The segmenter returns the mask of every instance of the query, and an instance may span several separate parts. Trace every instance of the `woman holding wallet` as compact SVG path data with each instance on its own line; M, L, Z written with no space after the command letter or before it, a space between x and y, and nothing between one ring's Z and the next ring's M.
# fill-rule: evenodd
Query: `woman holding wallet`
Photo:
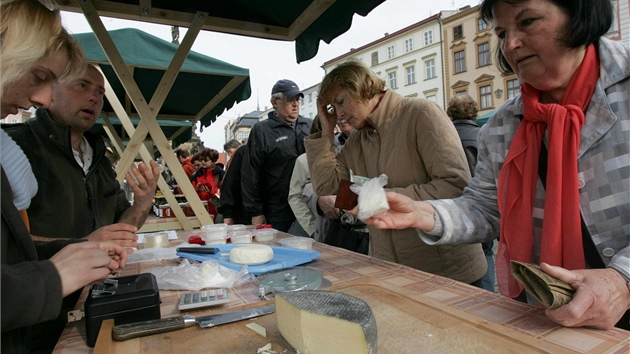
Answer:
M317 195L336 195L341 180L350 180L350 174L371 179L387 173L388 181L387 189L404 194L415 200L450 198L460 196L470 177L464 152L455 129L444 111L431 101L414 98L404 98L394 91L385 87L385 82L362 63L351 61L340 65L325 76L320 87L318 102L318 114L323 130L304 139L313 186ZM452 246L428 246L420 240L415 230L380 230L370 226L370 256L406 265L426 272L477 285L487 269L487 264L480 244ZM334 128L337 123L346 121L357 131L350 136L339 154L335 155Z
M510 272L510 261L539 264L544 272L571 285L576 294L569 303L556 309L546 309L546 315L553 321L570 327L585 326L607 329L616 324L630 330L630 221L628 210L630 203L630 47L624 43L603 38L613 23L612 3L608 0L529 0L525 1L483 0L479 12L487 23L493 22L500 47L498 57L503 73L516 72L522 85L521 93L501 106L480 132L477 170L462 198L420 203L395 193L387 193L391 210L365 221L381 228L417 228L422 239L433 245L488 241L501 236L496 260L498 288L503 295L516 297L522 294L522 288Z

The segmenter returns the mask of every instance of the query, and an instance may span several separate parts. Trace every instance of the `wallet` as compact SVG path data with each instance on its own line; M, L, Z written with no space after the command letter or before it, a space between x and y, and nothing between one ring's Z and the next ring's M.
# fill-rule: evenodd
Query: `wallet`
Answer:
M354 208L358 203L358 195L350 189L350 185L355 184L348 180L342 179L340 182L336 197L335 206L336 208L349 210Z
M575 290L568 284L543 272L539 266L512 260L510 264L511 272L515 279L531 294L541 303L548 308L554 309L562 306L570 301L573 297Z

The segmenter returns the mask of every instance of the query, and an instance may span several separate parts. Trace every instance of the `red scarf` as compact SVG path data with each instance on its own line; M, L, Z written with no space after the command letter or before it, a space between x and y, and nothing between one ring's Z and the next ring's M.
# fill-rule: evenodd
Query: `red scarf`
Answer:
M498 186L498 204L501 217L501 234L496 262L498 283L501 294L511 297L517 297L523 289L511 275L509 263L511 259L531 263L534 242L532 216L538 178L538 165L543 137L548 129L548 168L541 243L540 248L540 261L570 269L583 269L585 265L579 204L577 155L580 141L580 132L585 120L584 112L590 102L599 76L600 64L595 47L591 44L586 50L584 59L574 75L559 104L544 104L539 102L541 92L527 84L522 85L521 92L524 118L516 132L499 175Z

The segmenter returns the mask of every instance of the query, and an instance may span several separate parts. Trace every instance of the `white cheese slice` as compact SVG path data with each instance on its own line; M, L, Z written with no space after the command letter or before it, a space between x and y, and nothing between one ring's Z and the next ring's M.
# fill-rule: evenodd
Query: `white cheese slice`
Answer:
M248 244L246 245L239 245L234 247L230 252L230 262L239 264L250 265L264 264L272 260L274 255L273 250L270 246L259 244Z
M343 293L327 291L311 290L293 292L279 293L275 295L277 324L280 332L286 341L295 349L305 354L360 353L372 354L377 352L377 330L376 321L371 309L365 301Z
M246 328L247 327L255 332L260 335L264 337L266 337L266 328L257 324L252 322L253 323L250 323L246 324Z

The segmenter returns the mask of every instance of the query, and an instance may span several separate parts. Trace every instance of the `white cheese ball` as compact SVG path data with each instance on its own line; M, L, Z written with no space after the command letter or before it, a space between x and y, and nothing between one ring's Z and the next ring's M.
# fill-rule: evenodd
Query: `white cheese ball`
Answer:
M252 265L263 264L268 262L272 260L274 255L273 250L270 246L259 244L249 244L247 245L243 245L235 246L230 252L230 262L239 264L248 265Z

